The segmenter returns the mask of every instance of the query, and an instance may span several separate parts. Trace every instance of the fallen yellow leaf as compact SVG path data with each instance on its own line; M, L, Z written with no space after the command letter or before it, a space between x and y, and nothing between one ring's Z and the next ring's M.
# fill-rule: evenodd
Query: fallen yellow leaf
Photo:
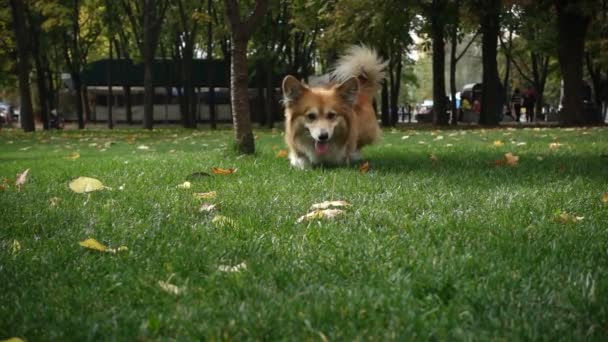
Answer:
M177 188L184 189L190 189L191 187L191 183L189 181L185 181L184 183L177 185Z
M211 192L196 193L192 194L195 195L193 196L199 199L212 199L216 197L217 196L217 192L215 191L209 191Z
M61 202L61 198L55 197L53 197L49 199L49 203L50 207L57 207L60 202Z
M309 221L317 219L321 219L323 218L330 219L335 217L343 213L344 213L344 211L340 209L322 209L318 210L315 210L307 214L302 216L295 222L300 223L301 223L305 221Z
M214 167L213 166L212 171L214 174L223 175L227 175L235 173L237 170L236 168L232 168L226 169Z
M6 340L1 340L0 342L25 342L24 340L18 337L11 337L13 338L4 339Z
M170 282L158 281L158 284L164 291L174 295L179 295L183 290L184 289L180 289L178 286L168 283Z
M602 197L602 201L607 204L608 204L608 192L607 192L605 193L604 193Z
M508 166L514 166L518 165L519 157L519 156L514 155L510 152L509 152L505 154L505 161Z
M65 159L75 160L79 158L80 158L80 156L79 152L74 152L70 155L65 157Z
M549 148L552 149L557 149L561 147L562 146L564 146L560 143L558 142L553 142L549 144Z
M326 201L319 203L314 204L311 206L311 210L320 209L326 209L330 207L346 207L351 206L351 204L345 201L340 200L338 201Z
M86 248L99 251L101 252L105 252L115 254L115 253L128 250L129 249L125 246L121 246L116 249L110 248L100 243L96 240L92 238L89 238L85 240L80 242L79 241L79 245Z
M109 188L105 186L98 180L93 178L87 177L80 177L73 180L68 184L71 190L77 193L86 193L90 192L104 189Z
M276 153L276 157L283 158L287 157L289 153L287 150L280 150Z
M495 140L497 141L494 141L493 145L497 147L500 147L504 145L505 144L501 141L499 140Z
M223 272L231 273L238 272L242 271L247 269L247 266L245 262L243 262L239 264L234 266L226 265L222 265L218 266L218 271Z
M199 212L210 212L216 210L217 206L214 204L204 203L204 205L203 203L199 209Z
M18 240L13 240L11 244L10 250L13 255L17 253L21 250L21 246Z
M236 227L236 224L234 220L225 216L220 215L216 215L212 220L212 223L219 227L232 227L232 228Z
M8 178L4 177L0 180L0 191L2 191L6 190L9 186L9 182Z
M567 224L571 224L576 223L581 221L585 218L581 216L577 216L573 214L565 212L562 212L557 215L556 220L561 223Z
M359 168L360 173L364 174L368 172L370 169L369 161L368 163L367 161L363 163Z

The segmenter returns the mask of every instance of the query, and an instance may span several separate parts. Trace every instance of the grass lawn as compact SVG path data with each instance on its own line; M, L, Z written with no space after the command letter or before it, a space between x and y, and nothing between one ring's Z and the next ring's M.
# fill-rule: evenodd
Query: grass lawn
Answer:
M608 204L601 199L608 190L608 129L523 129L419 131L407 130L386 131L381 142L363 153L371 168L365 175L356 167L296 171L276 153L284 147L280 131L256 131L257 155L241 157L232 150L232 131L157 130L75 131L29 134L0 130L0 178L7 177L0 193L0 339L17 336L29 340L182 340L205 339L316 340L388 339L493 340L606 340L608 336ZM353 205L334 219L295 223L313 204L331 199L348 201ZM95 177L111 188L87 194L72 193L67 183L80 176ZM177 188L194 172L211 172L211 167L238 168L236 174L201 176L191 180L191 189ZM112 248L127 246L128 250L112 254L86 249L78 243L90 237ZM16 174L30 168L29 177L19 192L14 183ZM500 161L508 151L521 158L512 168ZM218 203L219 211L208 213L198 211L203 202ZM193 193L217 191L216 199L200 200ZM222 225L211 221L218 214L232 220ZM159 280L177 286L166 290L159 285ZM80 158L67 158L78 152Z

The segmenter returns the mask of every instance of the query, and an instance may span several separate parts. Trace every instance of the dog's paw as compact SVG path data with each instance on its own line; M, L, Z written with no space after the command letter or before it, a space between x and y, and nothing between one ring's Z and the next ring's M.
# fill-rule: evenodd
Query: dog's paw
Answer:
M302 170L307 168L310 167L310 163L306 158L297 156L295 153L291 153L289 157L291 165L295 168Z
M360 151L359 152L358 150L351 153L350 156L349 160L352 162L358 162L362 160L362 157Z

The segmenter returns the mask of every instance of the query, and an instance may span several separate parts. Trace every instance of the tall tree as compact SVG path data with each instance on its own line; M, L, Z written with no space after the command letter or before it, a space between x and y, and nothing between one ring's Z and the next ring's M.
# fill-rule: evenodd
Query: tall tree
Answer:
M584 0L555 0L554 4L557 14L557 24L559 45L558 46L558 56L563 79L563 105L559 119L561 124L568 125L581 125L589 122L585 117L582 95L583 81L583 71L585 48L585 39L589 25L591 21L591 17L587 8Z
M502 0L474 0L480 14L480 28L482 36L482 66L483 70L482 83L482 94L480 120L480 125L492 126L498 125L499 115L502 110L503 102L503 94L498 72L497 57L497 43L500 30L500 15L502 7Z
M18 60L17 66L18 74L19 88L21 124L22 129L26 132L30 132L35 131L35 126L29 77L30 69L30 49L26 25L25 2L21 0L10 0L10 4L12 16L13 28L16 44Z
M436 125L446 125L450 122L447 113L447 105L445 87L445 32L447 23L445 13L448 8L448 2L445 0L432 0L429 4L423 5L424 13L430 23L429 29L432 43L432 58L433 80L433 123Z
M255 152L255 145L251 125L251 121L249 104L248 85L247 44L252 32L261 19L267 8L268 0L255 0L255 7L252 13L244 19L240 16L241 9L237 0L225 0L225 13L229 24L231 36L231 98L231 102L233 114L233 119L237 148L241 153L252 154Z
M152 129L154 120L154 94L155 90L153 74L154 57L159 44L160 33L167 9L170 2L169 0L121 0L124 9L140 53L143 58L144 70L144 108L143 127L146 129Z

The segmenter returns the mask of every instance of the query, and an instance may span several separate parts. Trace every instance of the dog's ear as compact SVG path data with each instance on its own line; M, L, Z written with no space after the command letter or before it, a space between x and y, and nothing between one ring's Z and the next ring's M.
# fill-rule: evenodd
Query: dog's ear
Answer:
M356 102L359 90L359 85L358 81L356 77L352 77L337 86L336 91L341 98L347 103L352 106Z
M286 106L293 102L300 98L306 89L304 85L294 77L289 75L284 78L282 83L283 97L283 101Z

